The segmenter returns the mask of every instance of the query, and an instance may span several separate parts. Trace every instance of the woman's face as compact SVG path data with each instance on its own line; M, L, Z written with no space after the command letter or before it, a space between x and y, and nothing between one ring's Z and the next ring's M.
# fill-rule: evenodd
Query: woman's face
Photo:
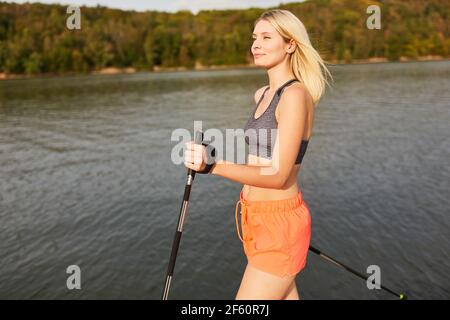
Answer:
M292 51L289 45L272 25L267 20L260 20L255 26L253 33L253 43L251 49L254 59L255 65L262 66L267 68L280 63L284 60L288 51L286 50Z

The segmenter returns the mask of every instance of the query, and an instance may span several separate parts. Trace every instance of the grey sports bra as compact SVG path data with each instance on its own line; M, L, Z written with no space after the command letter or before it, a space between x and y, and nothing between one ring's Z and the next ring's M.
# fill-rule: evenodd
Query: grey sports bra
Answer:
M272 100L266 110L255 120L255 113L265 94L269 87L267 87L257 104L244 129L245 139L246 142L249 146L249 154L251 154L269 159L272 159L272 145L274 144L276 136L276 130L272 138L272 129L276 129L278 125L275 114L275 110L285 86L286 87L294 82L299 81L296 79L291 79L276 90L276 92ZM302 140L299 152L296 159L295 164L300 164L305 154L309 140Z

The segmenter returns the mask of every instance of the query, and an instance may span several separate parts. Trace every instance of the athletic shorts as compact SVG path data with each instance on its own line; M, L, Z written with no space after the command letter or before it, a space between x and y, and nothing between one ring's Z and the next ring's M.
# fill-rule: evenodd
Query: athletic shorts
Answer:
M237 233L243 244L243 248L249 264L254 267L263 271L282 277L295 275L301 271L306 265L306 260L310 242L311 228L311 221L310 212L308 207L302 196L301 191L295 197L279 200L263 200L249 201L244 198L241 190L240 198L237 202L236 207L236 223ZM241 220L242 238L239 230L238 213L239 203L241 206Z

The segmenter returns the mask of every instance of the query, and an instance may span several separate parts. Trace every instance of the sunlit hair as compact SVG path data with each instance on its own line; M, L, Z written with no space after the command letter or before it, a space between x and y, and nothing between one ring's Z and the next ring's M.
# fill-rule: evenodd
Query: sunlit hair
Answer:
M255 21L254 26L261 20L266 20L274 27L287 43L292 39L296 42L296 50L291 54L290 61L290 66L296 78L303 83L309 92L313 99L315 105L324 93L326 85L329 84L327 76L332 80L332 76L318 52L312 46L304 24L290 11L279 9L274 9L265 12Z

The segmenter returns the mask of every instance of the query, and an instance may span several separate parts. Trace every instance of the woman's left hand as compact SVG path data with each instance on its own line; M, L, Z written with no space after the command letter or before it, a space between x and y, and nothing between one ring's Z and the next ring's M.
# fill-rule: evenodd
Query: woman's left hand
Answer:
M184 164L186 167L195 171L202 171L206 166L206 149L204 145L200 144L195 144L194 141L190 141L185 144L185 149Z

